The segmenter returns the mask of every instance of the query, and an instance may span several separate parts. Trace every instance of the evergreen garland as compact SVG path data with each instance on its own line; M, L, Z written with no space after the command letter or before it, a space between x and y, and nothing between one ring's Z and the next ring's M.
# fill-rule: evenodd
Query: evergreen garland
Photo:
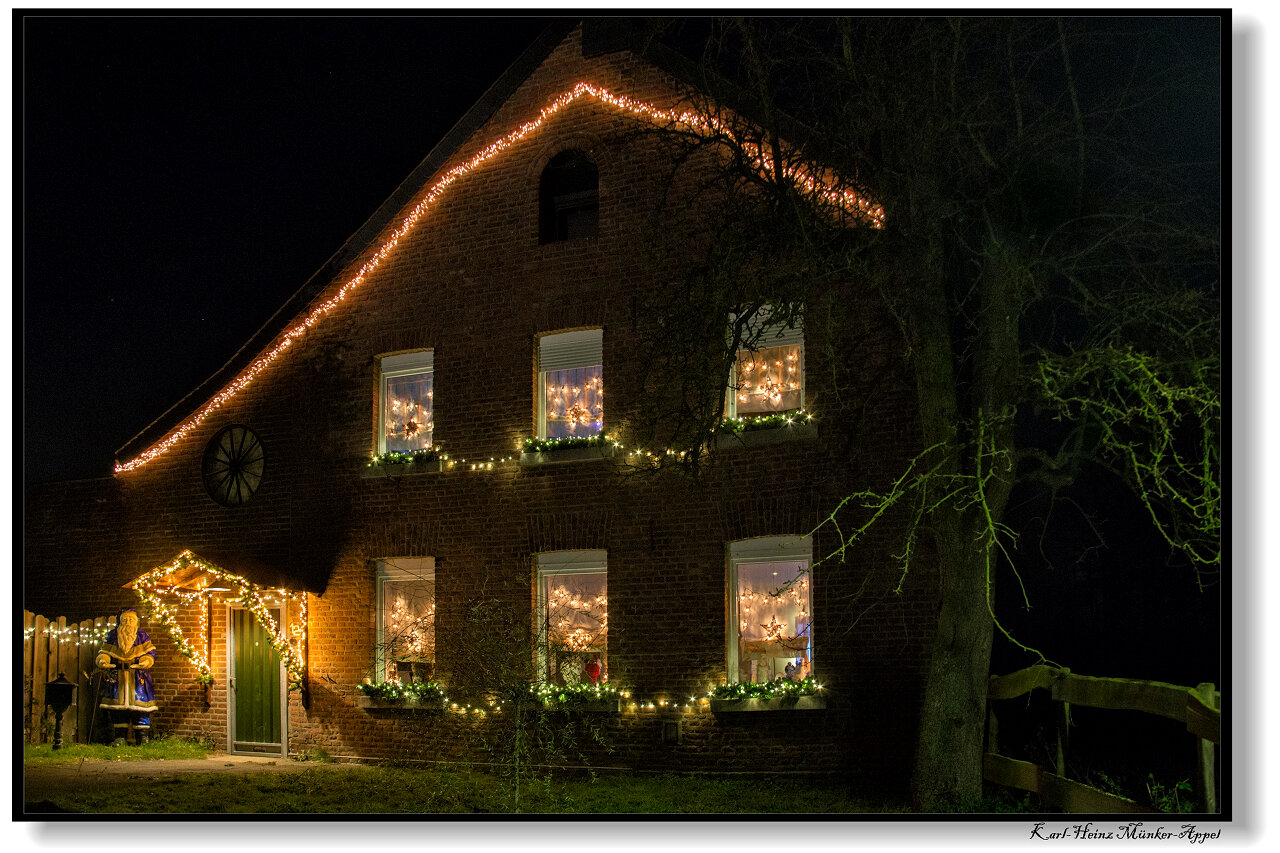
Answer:
M717 686L710 692L711 698L735 700L809 696L817 694L822 688L811 676L799 681L793 681L784 677L779 677L767 682L742 682Z

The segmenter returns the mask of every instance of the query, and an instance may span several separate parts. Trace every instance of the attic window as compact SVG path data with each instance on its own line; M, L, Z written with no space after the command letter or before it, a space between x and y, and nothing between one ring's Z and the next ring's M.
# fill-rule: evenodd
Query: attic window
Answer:
M540 209L539 242L543 244L596 236L598 228L598 168L584 152L575 149L562 152L554 157L545 168L540 179L539 196Z

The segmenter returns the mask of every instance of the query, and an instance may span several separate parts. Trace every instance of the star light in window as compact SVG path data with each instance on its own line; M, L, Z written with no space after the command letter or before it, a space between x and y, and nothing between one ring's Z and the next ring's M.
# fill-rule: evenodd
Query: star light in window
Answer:
M765 641L774 641L782 639L785 626L777 622L775 615L767 625L763 624L761 626L765 631Z

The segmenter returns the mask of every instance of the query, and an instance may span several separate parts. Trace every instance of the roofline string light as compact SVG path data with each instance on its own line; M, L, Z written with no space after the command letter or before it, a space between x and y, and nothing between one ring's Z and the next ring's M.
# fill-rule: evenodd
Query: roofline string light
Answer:
M137 470L165 453L199 426L214 412L237 395L291 347L302 336L338 306L373 273L453 183L541 128L545 122L566 107L587 96L639 119L684 126L697 133L733 136L723 121L691 111L668 110L621 95L587 82L580 82L540 110L539 116L496 140L463 163L447 171L412 209L386 241L333 296L315 306L301 322L289 329L274 346L256 359L240 374L202 407L161 440L134 458L114 466L115 474ZM833 187L829 182L792 167L783 170L782 175L812 194L876 228L883 227L883 209L852 190ZM766 173L773 174L774 160L754 145L743 144L757 168Z

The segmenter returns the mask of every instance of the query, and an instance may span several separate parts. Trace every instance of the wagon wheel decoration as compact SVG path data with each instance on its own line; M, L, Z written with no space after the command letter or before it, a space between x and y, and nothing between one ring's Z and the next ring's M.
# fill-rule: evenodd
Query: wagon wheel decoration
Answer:
M217 502L225 506L235 506L245 503L257 490L261 484L264 470L264 448L258 436L249 428L239 425L233 425L225 428L215 435L206 448L203 460L202 471L205 487L211 497Z

